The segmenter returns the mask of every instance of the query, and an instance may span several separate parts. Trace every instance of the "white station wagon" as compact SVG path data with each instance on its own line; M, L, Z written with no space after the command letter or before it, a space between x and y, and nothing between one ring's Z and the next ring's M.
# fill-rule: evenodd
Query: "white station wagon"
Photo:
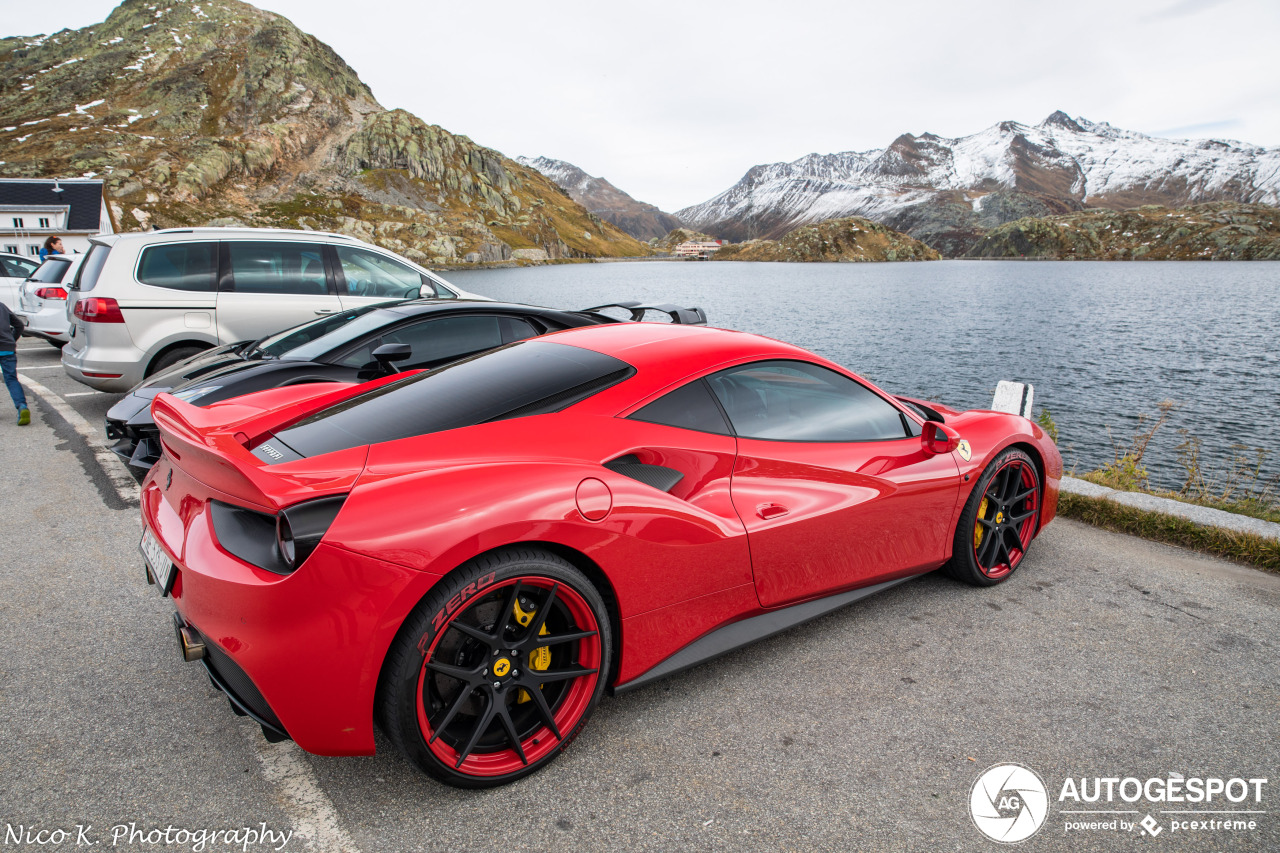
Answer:
M69 341L63 349L62 363L67 373L80 382L102 391L126 391L149 376L210 347L266 336L320 316L368 304L419 297L484 299L457 289L434 274L389 251L343 235L323 232L243 228L192 228L92 237L90 249L68 288L67 314L71 324Z

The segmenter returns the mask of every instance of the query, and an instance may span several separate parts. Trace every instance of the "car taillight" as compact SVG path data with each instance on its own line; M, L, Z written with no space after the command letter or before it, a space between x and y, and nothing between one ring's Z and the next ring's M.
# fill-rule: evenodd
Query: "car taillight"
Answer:
M39 298L44 299L55 299L64 300L68 297L65 289L61 287L40 287L35 290L34 295Z
M304 562L316 548L341 509L346 499L345 495L307 501L282 510L277 517L277 546L285 565L292 571Z
M77 301L73 310L75 316L87 323L124 323L125 320L117 301L111 298L97 297L86 297Z
M210 502L210 512L216 537L222 548L247 563L277 574L289 574L301 566L315 549L333 522L346 499L345 494L308 501L288 507L273 516L215 500Z

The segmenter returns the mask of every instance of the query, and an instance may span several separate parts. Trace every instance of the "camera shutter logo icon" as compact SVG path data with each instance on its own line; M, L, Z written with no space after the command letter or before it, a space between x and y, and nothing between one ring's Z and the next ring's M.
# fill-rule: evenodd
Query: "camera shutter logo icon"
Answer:
M1001 764L989 768L975 782L970 793L970 814L976 828L993 841L1005 843L1018 843L1032 836L1044 825L1048 812L1048 795L1043 781L1033 770L1017 764Z

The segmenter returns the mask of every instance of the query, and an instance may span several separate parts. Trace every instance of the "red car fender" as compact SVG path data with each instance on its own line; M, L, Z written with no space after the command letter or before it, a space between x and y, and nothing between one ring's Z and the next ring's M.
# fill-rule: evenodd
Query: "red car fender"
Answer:
M984 410L973 410L953 415L948 414L947 425L953 427L968 444L970 449L970 458L965 460L962 453L955 453L962 481L961 499L957 504L952 524L956 524L968 498L977 485L983 470L1005 449L1017 445L1026 449L1041 469L1043 493L1038 530L1055 518L1063 469L1062 458L1055 444L1038 424L1018 415Z

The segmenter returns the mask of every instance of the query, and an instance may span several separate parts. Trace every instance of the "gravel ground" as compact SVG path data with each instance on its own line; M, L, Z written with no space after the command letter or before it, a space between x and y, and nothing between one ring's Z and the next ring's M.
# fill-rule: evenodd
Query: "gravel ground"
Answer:
M170 621L171 605L145 584L138 551L138 510L115 497L76 432L38 400L30 428L0 422L0 565L0 830L14 849L74 850L78 823L101 850L197 850L192 838L114 837L112 828L296 832L286 844L219 840L202 850L498 851L503 850L996 850L969 818L969 790L988 766L1015 761L1034 770L1048 785L1048 819L1023 850L1280 850L1280 819L1273 806L1280 785L1279 690L1280 577L1059 519L1041 537L1018 572L1002 586L979 591L930 575L665 681L604 702L574 747L541 774L487 793L450 790L419 774L380 740L377 757L337 760L304 755L290 744L267 746L251 722L233 715L196 666L179 660ZM1268 778L1260 802L1076 804L1057 800L1066 778L1170 776ZM1161 813L1209 809L1253 809L1254 830L1173 830L1170 820L1232 817ZM1139 821L1150 813L1160 835L1107 830L1068 834L1071 819ZM67 397L96 429L113 396ZM50 370L30 375L62 396L86 391ZM45 831L47 844L12 842L18 829ZM1125 815L1071 815L1065 809L1128 810ZM22 364L48 364L35 350L19 354ZM60 845L46 833L70 830Z

